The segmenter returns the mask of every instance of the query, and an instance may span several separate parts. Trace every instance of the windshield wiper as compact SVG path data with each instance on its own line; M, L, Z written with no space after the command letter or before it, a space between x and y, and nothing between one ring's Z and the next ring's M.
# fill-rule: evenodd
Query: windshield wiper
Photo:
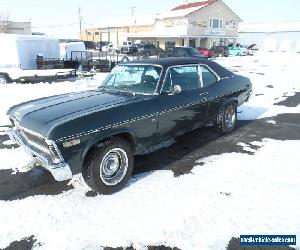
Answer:
M109 93L122 94L124 94L132 96L136 96L136 93L130 91L126 88L124 89L117 89L103 88L103 90Z

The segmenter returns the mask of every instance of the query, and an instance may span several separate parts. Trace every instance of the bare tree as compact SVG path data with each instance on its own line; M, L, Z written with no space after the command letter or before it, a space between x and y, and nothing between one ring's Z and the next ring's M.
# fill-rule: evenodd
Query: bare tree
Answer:
M0 33L7 33L7 28L9 21L9 15L7 12L6 14L0 13Z

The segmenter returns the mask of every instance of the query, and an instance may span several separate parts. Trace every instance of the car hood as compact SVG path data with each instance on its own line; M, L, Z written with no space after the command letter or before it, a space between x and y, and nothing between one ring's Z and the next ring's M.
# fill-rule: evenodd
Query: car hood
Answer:
M110 93L104 92L102 89L82 92L65 94L35 100L27 102L11 107L7 113L8 115L17 121L20 126L41 134L47 138L46 134L49 128L61 123L81 116L85 114L102 110L132 101L138 97L124 94Z

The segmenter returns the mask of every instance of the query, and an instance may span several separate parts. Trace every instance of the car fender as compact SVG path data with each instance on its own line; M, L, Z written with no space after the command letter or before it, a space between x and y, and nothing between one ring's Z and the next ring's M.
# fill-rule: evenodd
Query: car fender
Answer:
M238 98L236 97L232 97L227 99L220 105L219 111L220 111L226 106L230 103L235 102L238 107Z
M119 127L121 128L110 129L102 132L95 135L95 134L89 137L83 151L82 150L81 159L84 160L89 151L95 146L100 145L102 141L103 142L109 141L111 137L120 136L129 137L131 138L127 138L132 145L134 151L137 144L136 137L135 133L129 128L127 127Z

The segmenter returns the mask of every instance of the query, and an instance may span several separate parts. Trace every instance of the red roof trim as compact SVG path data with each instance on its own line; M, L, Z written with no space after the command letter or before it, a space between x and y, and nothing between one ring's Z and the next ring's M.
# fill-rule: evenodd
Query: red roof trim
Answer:
M206 0L208 1L198 2L190 3L183 5L178 6L171 10L173 11L187 9L196 7L200 7L207 6L218 1L219 0Z

